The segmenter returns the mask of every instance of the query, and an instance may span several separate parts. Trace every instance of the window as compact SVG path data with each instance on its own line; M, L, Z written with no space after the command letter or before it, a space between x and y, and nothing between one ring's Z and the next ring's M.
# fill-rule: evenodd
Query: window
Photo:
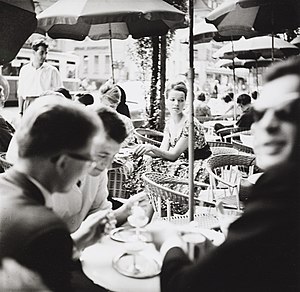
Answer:
M94 58L94 74L98 74L99 72L99 65L100 67L99 60L99 55L95 55Z

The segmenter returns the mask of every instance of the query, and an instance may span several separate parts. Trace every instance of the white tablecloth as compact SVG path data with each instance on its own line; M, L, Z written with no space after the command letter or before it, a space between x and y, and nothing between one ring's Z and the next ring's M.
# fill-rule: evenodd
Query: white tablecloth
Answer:
M105 236L100 242L84 250L81 257L82 264L84 273L97 284L109 290L116 292L160 292L160 284L159 275L152 278L142 279L137 279L124 276L115 270L112 266L112 262L113 258L125 252L125 245L124 243L111 240L109 236ZM155 249L153 244L147 244L147 252L152 253L157 257L157 252Z

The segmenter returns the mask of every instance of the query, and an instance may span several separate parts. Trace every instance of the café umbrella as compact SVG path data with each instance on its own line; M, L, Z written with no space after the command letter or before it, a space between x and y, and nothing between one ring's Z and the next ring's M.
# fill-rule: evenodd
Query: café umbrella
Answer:
M248 39L241 39L234 42L234 51L232 51L231 44L227 44L220 49L213 55L215 58L232 59L236 57L240 59L252 59L257 60L261 57L266 59L274 57L282 59L299 53L299 49L294 45L279 38L274 38L273 53L271 52L272 44L272 37L268 36L261 36Z
M32 0L0 0L0 65L7 63L14 59L17 54L25 42L28 38L34 31L36 27L37 23L34 5Z
M272 55L275 41L274 34L276 33L283 32L287 29L297 29L300 25L300 1L296 0L232 0L234 1L225 2L207 16L205 20L209 23L214 24L220 34L226 36L230 35L233 36L243 36L247 37L255 35L265 35L270 34L272 35L271 48L270 47L272 60L275 56Z
M109 39L110 41L112 76L114 78L112 39L125 39L130 35L135 39L143 37L165 35L171 29L186 27L185 20L185 14L171 5L161 0L152 0L148 1L140 0L76 0L60 0L37 16L38 22L37 32L45 34L55 39L71 39L81 41L88 37L93 40Z

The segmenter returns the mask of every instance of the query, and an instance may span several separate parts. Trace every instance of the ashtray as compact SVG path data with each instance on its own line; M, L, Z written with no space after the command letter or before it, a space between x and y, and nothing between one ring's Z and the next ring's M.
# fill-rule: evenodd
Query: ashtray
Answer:
M136 240L136 230L135 228L127 227L120 227L114 229L110 232L110 236L113 240L121 242L129 242L135 240ZM152 241L150 233L143 229L140 229L139 239L145 242L150 242Z
M121 274L128 277L141 279L154 277L158 275L161 270L161 266L157 260L139 253L134 254L126 252L118 256L113 259L113 267Z

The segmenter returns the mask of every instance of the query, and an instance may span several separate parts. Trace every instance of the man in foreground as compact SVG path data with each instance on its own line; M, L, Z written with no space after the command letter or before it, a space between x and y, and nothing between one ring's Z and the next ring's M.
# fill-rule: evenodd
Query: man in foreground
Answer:
M76 231L84 220L90 215L100 210L112 210L112 204L108 199L108 182L107 169L111 165L115 155L119 152L122 143L127 137L126 127L116 111L108 107L103 107L95 108L98 117L102 122L104 130L102 134L104 139L97 139L97 143L95 143L95 155L96 163L89 169L87 174L80 178L80 183L74 186L70 192L66 193L55 193L53 196L53 209L55 213L65 221L71 233ZM121 206L113 211L115 217L117 222L117 226L124 224L131 213L131 207L135 204L140 204L147 210L151 207L148 203L147 197L145 193L141 193L131 197Z
M39 98L26 112L15 135L18 146L19 158L12 168L0 177L0 234L0 259L10 257L25 267L38 273L47 287L54 291L104 291L101 287L94 285L82 272L80 263L73 261L72 257L77 255L80 250L96 242L106 230L110 228L110 218L107 212L98 212L89 217L79 231L70 236L68 229L61 219L57 217L52 210L52 192L68 192L76 182L94 163L94 147L97 139L101 139L103 127L98 117L93 113L88 113L81 107L68 100L53 96Z
M266 83L261 94L254 107L255 121L253 126L254 134L254 149L257 156L257 165L266 171L258 180L254 187L243 215L229 227L228 236L224 243L218 247L210 251L195 263L191 262L184 251L183 242L172 225L150 227L156 247L160 250L164 258L161 275L161 292L202 291L216 292L251 291L300 291L300 231L299 224L300 173L299 169L300 125L300 57L278 65L271 69L266 79Z

